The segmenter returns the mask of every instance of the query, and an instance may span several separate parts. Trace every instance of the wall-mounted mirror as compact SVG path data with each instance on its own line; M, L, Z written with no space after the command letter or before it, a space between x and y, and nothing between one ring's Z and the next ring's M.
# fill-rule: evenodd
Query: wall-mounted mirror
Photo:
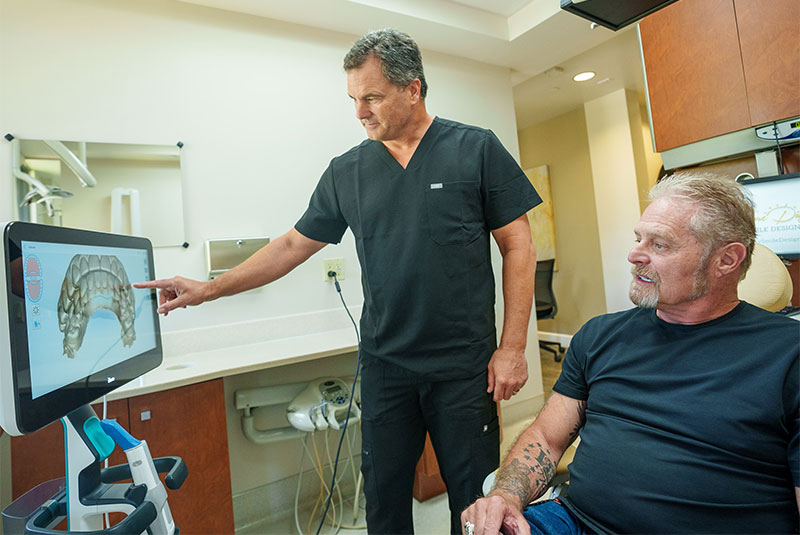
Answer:
M12 170L18 220L85 229L146 236L156 247L182 245L185 239L180 158L180 144L168 146L44 140L12 139Z

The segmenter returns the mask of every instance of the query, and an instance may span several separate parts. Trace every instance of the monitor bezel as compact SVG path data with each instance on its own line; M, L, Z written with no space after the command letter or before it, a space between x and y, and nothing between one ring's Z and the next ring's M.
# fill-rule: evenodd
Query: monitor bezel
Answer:
M6 421L4 425L11 434L23 434L30 433L58 419L81 406L94 402L110 392L160 365L163 359L155 289L151 291L151 304L156 347L127 360L95 373L36 398L32 398L29 366L27 318L25 312L25 292L20 296L14 293L12 286L11 262L17 258L22 258L22 242L27 241L146 250L150 275L154 274L153 247L147 238L121 235L16 221L5 225L3 232L3 283L0 287L5 290L2 297L8 318L7 324L0 327L7 330L8 344L8 355L0 348L0 358L7 360L11 367L4 365L1 369L10 371L10 377L3 379L0 387L14 389L10 398L5 391L2 400L13 405L13 422ZM6 420L11 416L7 406L1 408Z

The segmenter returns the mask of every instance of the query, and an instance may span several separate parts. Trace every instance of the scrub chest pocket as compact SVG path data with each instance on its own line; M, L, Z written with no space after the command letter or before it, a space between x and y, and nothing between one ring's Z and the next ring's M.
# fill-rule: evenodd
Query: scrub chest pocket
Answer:
M482 220L482 207L479 183L471 181L461 181L457 182L433 182L426 186L425 199L428 218L428 230L431 240L440 245L446 245L467 244L478 237L483 227Z

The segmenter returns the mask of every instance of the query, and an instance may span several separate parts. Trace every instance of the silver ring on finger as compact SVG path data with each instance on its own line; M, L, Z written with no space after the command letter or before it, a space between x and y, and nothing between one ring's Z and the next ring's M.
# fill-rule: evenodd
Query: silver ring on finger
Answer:
M464 531L465 535L473 535L475 526L470 521L466 521L464 524Z

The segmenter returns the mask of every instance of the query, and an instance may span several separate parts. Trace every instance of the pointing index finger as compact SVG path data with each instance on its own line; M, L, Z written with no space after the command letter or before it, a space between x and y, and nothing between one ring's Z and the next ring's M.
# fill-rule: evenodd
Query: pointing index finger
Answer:
M135 288L145 289L148 288L164 288L168 286L168 282L165 280L153 280L151 281L146 281L136 282L132 284Z

